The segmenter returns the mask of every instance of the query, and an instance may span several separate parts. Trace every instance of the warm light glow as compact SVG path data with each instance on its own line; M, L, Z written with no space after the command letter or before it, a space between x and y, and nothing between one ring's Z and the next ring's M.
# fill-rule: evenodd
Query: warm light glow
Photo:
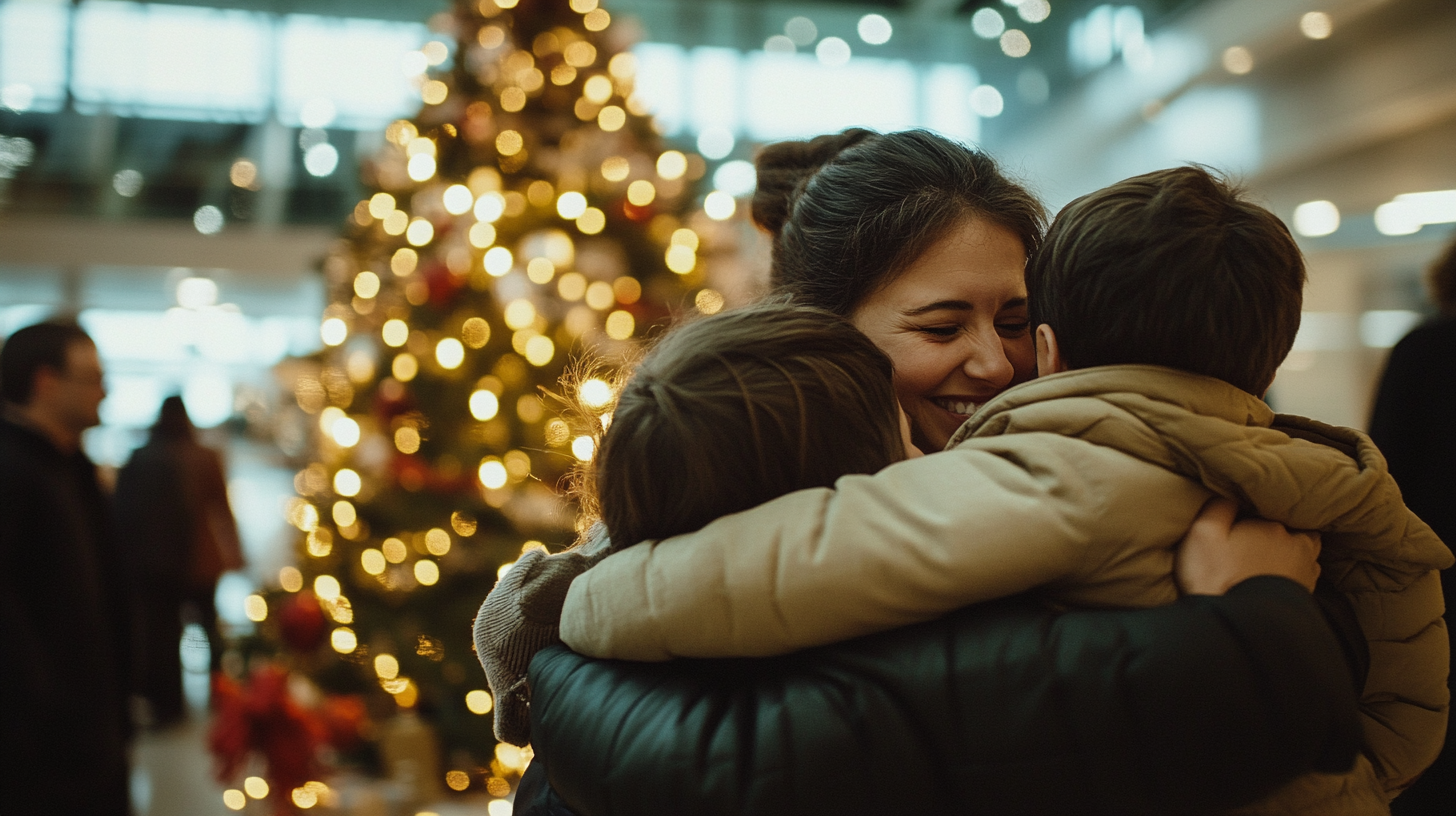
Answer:
M244 790L250 798L261 800L267 797L270 789L267 783L262 777L252 776L245 779L243 786Z
M356 275L353 286L356 295L367 300L373 298L380 292L380 279L373 271L364 271Z
M280 569L279 575L280 585L285 591L292 592L297 592L301 590L303 586L303 577L301 572L296 568L291 566L287 566Z
M410 222L406 232L406 238L413 246L423 246L431 242L434 236L434 229L432 224L429 220L422 218L416 218Z
M553 359L555 351L555 344L550 338L543 335L537 335L530 338L525 345L524 356L529 363L538 367L547 365Z
M497 150L502 156L511 156L520 152L524 146L524 140L520 133L514 130L503 130L497 137L495 142Z
M373 663L374 669L378 677L382 679L389 680L395 679L398 675L399 671L399 664L397 660L394 656L387 654L380 654L374 657Z
M502 109L508 112L516 112L522 110L526 104L527 98L525 91L521 87L512 86L506 88L501 92L500 99L500 105Z
M471 413L477 420L486 421L493 419L499 412L499 400L495 394L487 390L477 390L470 395L469 402L469 409Z
M578 272L569 272L561 276L557 283L558 294L563 300L574 301L580 300L584 296L587 286L587 279Z
M352 447L359 442L361 433L359 424L353 418L344 417L334 422L330 430L331 435L336 443L342 447Z
M504 247L496 246L486 251L483 258L483 267L487 273L494 277L500 277L509 273L513 265L514 260L511 251Z
M348 468L343 468L336 472L333 482L335 492L339 495L349 497L357 496L362 487L362 479L356 471Z
M631 337L635 329L635 320L631 313L621 310L610 312L605 321L604 328L609 337L616 340L625 340Z
M519 772L525 769L530 760L524 750L516 746L503 742L496 744L495 753L497 761L508 769Z
M435 175L437 165L434 156L426 153L420 153L411 157L407 164L407 175L416 182L424 182Z
M613 86L611 80L605 75L596 74L588 78L583 86L583 94L586 99L595 104L601 105L606 103L611 97L613 93Z
M1333 33L1333 22L1331 17L1328 13L1317 11L1312 11L1303 15L1300 20L1300 30L1309 39L1320 40L1328 38Z
M351 527L357 520L357 512L353 504L347 501L340 500L335 502L331 510L331 514L337 526L341 528Z
M472 317L463 322L461 332L462 338L465 344L473 349L480 349L488 343L490 336L490 326L482 317Z
M611 285L603 281L595 281L588 286L585 296L586 305L598 310L604 310L611 307L616 301L615 292Z
M481 461L478 471L478 475L481 483L485 488L496 489L502 487L507 483L508 474L503 462L495 457L489 457Z
M398 277L405 277L413 273L418 263L418 253L413 249L406 247L401 247L392 254L390 263L392 272Z
M626 122L626 112L621 107L614 105L608 105L597 114L597 121L599 126L603 131L612 132L622 129Z
M598 378L590 378L583 382L578 390L578 397L585 406L593 410L598 410L609 404L615 396L609 384Z
M316 805L318 801L318 797L315 792L307 788L301 787L291 790L291 798L294 804L301 809L309 809Z
M542 257L537 257L528 262L526 272L528 279L537 284L543 285L549 283L555 275L555 265L549 259Z
M691 247L682 245L671 245L666 252L665 261L669 270L677 274L686 274L692 271L696 265L696 254Z
M489 191L480 196L475 203L474 212L476 218L483 222L492 223L498 220L505 211L505 199L501 193L494 191Z
M234 186L247 189L253 187L257 181L258 173L257 166L249 160L240 158L235 161L230 168L229 179Z
M420 585L427 586L432 586L438 582L440 575L439 567L435 562L428 559L421 559L414 564L413 571L416 579Z
M352 630L346 627L338 627L331 632L330 642L333 649L340 654L349 654L356 650L358 644L356 635Z
M570 0L570 8L580 14L585 14L597 8L599 4L599 0Z
M700 238L696 232L689 228L683 228L675 229L669 238L669 244L684 246L694 251L698 249L700 245Z
M324 574L317 576L314 582L314 593L321 599L328 601L336 600L341 595L341 587L339 581L331 575Z
M1254 57L1249 49L1241 46L1234 46L1225 50L1222 55L1222 65L1230 74L1241 75L1248 74L1254 67Z
M379 549L370 548L364 550L361 554L361 565L363 570L370 575L379 575L383 573L386 568L386 562L383 554Z
M401 539L393 537L384 539L386 540L380 545L384 556L389 563L398 564L403 562L407 557L407 547Z
M695 305L700 312L706 315L715 314L721 310L725 304L725 299L721 294L712 289L704 289L699 291L695 297Z
M687 160L685 154L675 150L669 150L660 155L656 163L656 170L659 176L666 180L675 180L681 178L687 170Z
M562 194L557 200L556 207L558 213L563 219L573 220L581 216L587 208L587 200L581 192L570 191Z
M513 450L506 453L503 458L508 476L512 482L520 481L530 475L532 466L529 455L519 450Z
M476 248L483 249L490 247L496 241L497 231L491 223L481 221L472 225L468 231L467 238L470 244Z
M394 236L402 235L405 231L409 222L409 217L403 210L394 210L386 215L382 222L382 227L386 234Z
M242 810L246 805L246 798L243 791L235 789L229 789L223 792L223 801L226 807L235 811Z
M473 713L479 715L484 715L490 713L493 708L493 699L487 690L476 689L468 692L465 697L467 708Z
M464 347L460 340L453 338L444 338L437 343L435 352L437 361L441 367L450 370L457 368L463 363L465 354Z
M369 211L371 215L377 219L383 219L396 210L396 205L394 197L387 193L381 192L373 195L369 200Z
M588 207L584 213L576 221L576 226L583 234L592 235L599 234L606 226L606 217L603 211L594 207Z
M403 320L391 319L384 323L381 330L381 335L384 343L388 346L396 348L403 346L408 338L409 330L408 326Z
M257 594L250 594L244 600L244 611L247 618L254 622L261 622L266 620L268 612L266 601L263 597Z
M632 205L642 207L652 203L656 196L656 187L649 181L642 178L630 184L627 191L627 199Z
M401 453L408 454L415 454L420 448L421 439L418 430L411 426L403 426L394 431L394 444Z
M341 345L348 337L348 326L341 318L333 317L323 321L320 328L320 337L325 344L331 346Z
M444 556L450 551L452 543L448 533L441 528L433 528L425 533L425 544L427 551L436 556Z
M508 303L503 314L504 321L509 328L517 330L531 326L535 321L537 314L535 307L529 300L523 298L514 300Z
M446 188L442 195L442 202L445 210L453 215L462 215L471 209L474 203L474 197L465 185L455 184Z
M1337 231L1340 225L1340 212L1335 204L1327 200L1305 202L1297 206L1294 211L1293 224L1295 232L1303 236L1314 237L1329 235Z
M715 190L706 196L704 202L704 211L711 219L721 221L731 218L736 210L736 202L732 196L722 191Z
M617 302L626 305L634 304L640 299L642 291L640 282L629 276L622 276L612 282L612 288Z
M583 25L588 31L597 32L604 30L610 25L610 14L604 9L598 8L588 13L583 17Z
M451 770L445 774L446 785L451 789L457 791L465 791L469 786L470 782L468 774L462 771L456 770Z
M391 372L394 378L402 382L408 382L414 379L418 372L418 362L414 355L407 353L401 353L394 358L391 365Z
M437 80L432 80L425 83L421 90L421 97L424 102L429 105L438 105L444 102L448 96L449 90L448 86L444 82Z
M585 40L579 40L566 46L562 53L566 64L579 69L588 67L596 61L597 55L597 50L591 43Z

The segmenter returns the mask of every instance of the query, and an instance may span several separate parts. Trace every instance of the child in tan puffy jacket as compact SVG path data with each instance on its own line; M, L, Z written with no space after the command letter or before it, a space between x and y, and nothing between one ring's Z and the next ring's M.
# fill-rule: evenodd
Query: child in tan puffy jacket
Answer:
M772 655L929 619L968 604L1034 589L1056 603L1090 606L1152 606L1173 600L1172 548L1211 495L1233 498L1254 515L1324 533L1324 578L1349 599L1370 648L1371 667L1362 696L1367 751L1351 774L1299 778L1248 812L1378 813L1427 766L1442 744L1447 716L1447 642L1436 570L1451 566L1451 552L1404 505L1378 451L1358 432L1273 413L1261 400L1298 329L1304 268L1298 249L1280 221L1201 169L1181 168L1130 179L1074 202L1061 212L1027 273L1042 378L1013 388L979 409L940 454L846 477L713 522L699 532L623 549L574 581L562 611L560 637L574 649L593 656L644 659Z

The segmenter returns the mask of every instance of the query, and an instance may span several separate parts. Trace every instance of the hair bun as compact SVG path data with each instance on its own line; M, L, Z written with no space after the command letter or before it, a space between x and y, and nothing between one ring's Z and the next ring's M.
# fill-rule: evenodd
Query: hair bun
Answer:
M755 223L777 236L789 216L794 201L806 182L822 167L834 159L843 151L877 134L866 129L852 128L837 134L820 136L811 140L778 142L764 147L755 158L757 185L751 204L751 214Z

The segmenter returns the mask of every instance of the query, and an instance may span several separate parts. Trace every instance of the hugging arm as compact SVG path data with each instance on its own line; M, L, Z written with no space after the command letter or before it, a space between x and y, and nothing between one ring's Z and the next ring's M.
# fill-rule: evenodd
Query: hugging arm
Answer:
M750 657L778 655L932 619L969 604L1006 597L1052 582L1076 583L1115 551L1146 552L1156 542L1169 562L1146 573L1171 570L1170 544L1179 540L1208 494L1202 488L1116 452L1053 434L1029 433L969 442L954 450L894 464L873 475L845 476L834 487L796 491L753 509L721 518L696 533L630 547L612 555L573 584L563 608L561 638L571 648L588 656L660 661L674 657ZM1165 595L1139 605L1168 602L1175 595L1170 581ZM1155 489L1162 500L1151 505L1145 497Z
M1224 596L1191 596L1158 610L1050 612L1021 598L965 609L939 620L779 658L647 665L588 660L558 646L541 653L531 665L532 727L538 765L530 772L539 801L517 802L517 813L607 814L1014 813L1174 813L1247 804L1302 772L1348 770L1360 745L1353 684L1341 649L1308 593L1287 578L1263 577L1244 581Z

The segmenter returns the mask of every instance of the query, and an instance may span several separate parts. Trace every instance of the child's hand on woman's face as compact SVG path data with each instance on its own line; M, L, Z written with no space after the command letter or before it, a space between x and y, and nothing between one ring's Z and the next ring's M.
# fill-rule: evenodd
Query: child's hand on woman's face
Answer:
M1180 589L1187 594L1221 595L1245 579L1265 575L1281 576L1296 581L1312 592L1321 570L1317 560L1321 544L1318 532L1291 531L1281 524L1263 519L1237 520L1238 505L1228 499L1216 498L1208 502L1195 520L1179 546L1175 558L1175 576Z

